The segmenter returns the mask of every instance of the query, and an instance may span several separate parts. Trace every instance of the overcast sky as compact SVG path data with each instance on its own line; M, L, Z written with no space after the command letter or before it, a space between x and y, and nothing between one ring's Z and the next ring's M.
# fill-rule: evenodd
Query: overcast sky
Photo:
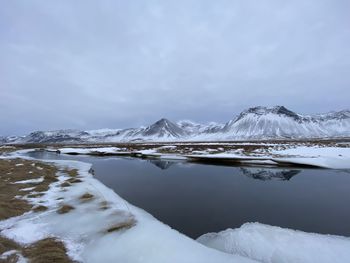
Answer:
M117 0L109 1L63 0L55 1L15 0L0 2L0 135L23 134L35 130L48 130L64 128L83 129L134 127L151 123L162 117L166 117L172 120L189 119L201 122L212 121L225 122L244 109L258 105L283 105L299 113L312 113L349 108L350 90L350 0L247 1L221 0L193 0L155 1Z

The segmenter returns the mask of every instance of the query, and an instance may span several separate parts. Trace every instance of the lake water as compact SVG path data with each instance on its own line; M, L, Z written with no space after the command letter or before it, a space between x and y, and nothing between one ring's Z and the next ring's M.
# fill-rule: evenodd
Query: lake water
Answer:
M204 233L220 231L229 228L236 228L247 222L257 222L311 232L350 236L350 173L345 171L318 169L282 169L220 166L155 160L144 160L133 158L105 157L70 156L44 152L33 152L30 156L43 159L73 159L92 163L96 178L113 190L120 196L132 204L145 210L161 221L192 238L196 238Z

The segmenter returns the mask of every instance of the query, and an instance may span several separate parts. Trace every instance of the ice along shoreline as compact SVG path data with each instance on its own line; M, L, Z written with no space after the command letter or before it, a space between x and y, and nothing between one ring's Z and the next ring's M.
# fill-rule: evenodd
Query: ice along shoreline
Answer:
M75 161L48 161L62 168L77 169L79 178L82 182L65 188L64 192L56 185L52 185L45 195L34 201L39 202L45 200L49 201L49 210L38 215L28 214L0 222L1 233L22 243L28 244L46 236L55 236L66 244L69 254L73 259L84 262L112 262L116 259L126 262L249 262L272 262L279 258L288 258L288 262L296 262L300 257L305 258L304 262L328 262L329 258L336 262L346 262L350 257L349 253L350 243L349 238L314 234L294 230L282 229L286 235L281 236L280 243L286 246L269 243L269 250L261 249L267 245L262 242L270 236L280 237L281 229L256 223L251 223L249 229L245 226L234 230L229 237L222 238L220 232L220 242L213 241L213 235L207 236L204 243L202 238L198 239L202 243L217 250L205 247L193 240L181 234L160 222L144 211L129 204L115 193L97 180L89 172L91 165ZM313 250L304 249L302 244L296 245L291 249L287 247L288 239L298 236L298 233L303 233L303 237L311 237L302 240L316 240L316 248L330 243L335 244L323 253L317 253ZM76 208L67 213L59 215L55 212L62 202ZM260 237L261 243L259 241L251 242L249 238L254 232ZM81 197L88 193L93 196L82 202ZM23 156L23 151L11 156L29 159ZM60 173L60 183L64 182L65 176ZM23 236L23 231L30 231L31 235ZM110 208L101 210L101 203ZM117 231L107 231L114 226ZM129 222L133 222L131 226L122 222ZM322 237L319 241L318 237Z

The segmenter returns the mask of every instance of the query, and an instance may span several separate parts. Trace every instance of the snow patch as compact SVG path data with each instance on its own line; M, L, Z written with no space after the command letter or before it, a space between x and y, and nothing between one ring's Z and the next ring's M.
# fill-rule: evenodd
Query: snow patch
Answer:
M236 229L230 229L217 233L211 233L203 235L196 240L201 243L209 247L214 248L227 253L233 254L237 254L251 258L264 263L295 263L299 262L308 263L347 263L350 259L350 238L328 235L324 235L299 231L256 223L247 223Z

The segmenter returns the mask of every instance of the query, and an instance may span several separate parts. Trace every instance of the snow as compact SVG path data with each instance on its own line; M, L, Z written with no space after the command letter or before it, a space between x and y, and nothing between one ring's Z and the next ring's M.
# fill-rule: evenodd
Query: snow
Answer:
M201 124L190 121L181 121L174 123L166 119L162 119L146 127L131 128L123 129L105 129L86 131L65 130L51 131L38 131L22 137L6 137L1 140L5 143L15 143L66 142L70 143L77 142L119 142L152 141L156 142L183 141L220 141L256 139L288 139L292 138L296 139L303 138L341 138L350 137L350 114L348 110L311 116L294 113L285 108L280 106L270 108L262 107L256 107L243 111L225 124L219 124L213 123L205 124Z
M350 261L350 238L337 236L309 233L256 223L247 223L236 229L230 229L217 233L212 233L206 234L198 238L199 242L209 247L214 248L227 253L237 254L251 258L263 263L295 263L299 262L306 263L345 263Z
M59 151L66 154L92 154L94 153L118 155L133 154L163 159L174 160L199 159L206 160L230 160L237 161L248 164L265 165L284 165L288 164L301 165L309 165L323 168L342 169L350 169L350 147L330 147L308 146L299 146L293 147L287 144L283 145L285 147L289 147L289 148L281 150L281 145L275 144L271 144L275 147L268 144L265 146L271 146L268 151L256 151L248 155L241 149L219 153L214 153L214 150L209 148L207 150L199 151L193 151L192 154L164 153L159 153L156 148L142 150L131 152L121 148L113 147L87 148L60 148ZM158 149L175 149L177 145L161 146ZM199 145L213 145L210 143L202 143ZM243 146L245 144L237 144Z
M4 252L4 253L0 255L0 262L10 262L7 260L7 256L8 257L12 255L15 254L18 256L16 263L26 263L28 262L18 251L14 250L9 250L11 251Z
M227 160L232 159L232 161L239 161L243 163L258 164L281 165L290 164L299 165L309 165L323 168L338 169L350 169L350 148L340 147L329 147L307 146L300 146L281 150L271 149L266 152L254 152L254 155L245 155L244 152L236 151L213 154L205 154L205 150L202 154L190 154L185 157L206 160L214 159L212 160Z
M300 147L291 148L283 150L271 151L271 155L272 154L280 156L271 160L282 163L287 162L285 163L312 165L324 168L343 169L350 169L350 148L340 147L316 147L298 146Z
M117 154L122 149L115 147L99 147L97 148L62 148L58 149L61 153L66 154L89 154L93 153L110 154Z
M175 262L199 262L203 263L222 262L250 263L257 262L272 263L327 262L344 263L350 261L350 238L345 237L307 233L299 231L255 223L247 223L237 229L230 229L217 233L210 233L202 236L196 241L172 229L159 221L145 211L130 204L93 177L89 172L91 165L83 162L63 160L49 161L62 168L78 169L80 178L83 182L78 184L74 184L63 192L59 185L69 177L61 171L58 176L59 181L50 185L50 189L44 196L30 199L33 204L42 204L48 207L47 211L39 213L28 212L21 216L0 221L1 234L18 242L25 245L49 236L57 237L65 243L70 257L75 260L85 262L138 262L142 263ZM301 152L306 160L313 158L318 159L327 153L329 149L314 148L316 149L302 148L302 150L292 149L277 151L281 154L290 155ZM106 233L107 229L117 223L126 222L132 219L137 223L132 228ZM56 210L63 204L73 205L75 209L66 214L57 214ZM328 157L338 158L339 154L348 156L348 150L330 149ZM78 197L87 192L95 196L90 202L82 202ZM100 210L100 202L106 202L110 208L106 210ZM215 154L220 157L238 156L232 153ZM32 159L18 155L3 158L14 158L19 157ZM289 157L289 159L303 157Z
M148 262L152 263L163 262L201 262L205 263L220 262L252 263L256 261L237 255L232 255L208 248L163 224L143 210L133 206L121 198L113 191L105 186L89 174L91 165L83 162L62 160L56 161L50 161L61 167L68 167L79 170L79 178L84 182L70 186L63 193L59 185L68 177L63 173L59 173L59 181L52 184L44 196L31 199L34 204L42 204L50 208L46 211L39 213L28 212L21 216L0 221L1 234L24 245L28 244L49 236L57 237L65 243L70 257L74 260L85 262ZM136 225L128 229L107 233L107 229L117 223L130 219L135 218ZM66 214L57 214L56 211L62 203L72 205L75 209ZM78 197L87 192L95 196L90 202L81 202ZM107 202L111 209L100 210L99 206L102 201ZM61 197L65 198L62 200L56 200Z
M45 177L42 177L38 178L32 179L17 181L12 184L24 184L35 183L39 183L43 182L44 178Z

